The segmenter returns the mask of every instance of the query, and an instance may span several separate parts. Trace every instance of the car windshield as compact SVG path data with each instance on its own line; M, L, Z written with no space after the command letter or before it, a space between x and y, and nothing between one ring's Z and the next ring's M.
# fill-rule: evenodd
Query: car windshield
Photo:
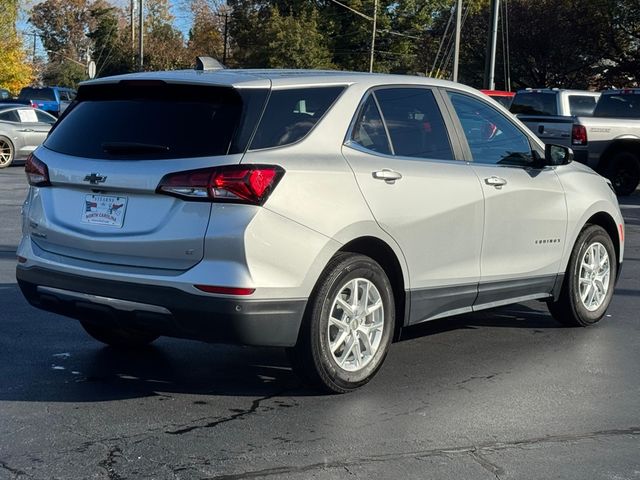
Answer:
M544 115L557 115L556 93L547 92L537 92L524 91L520 92L517 92L511 105L510 111L515 114Z
M19 99L24 100L56 101L54 90L50 88L31 88L27 87L22 89L19 96Z
M594 113L594 117L625 118L640 118L640 92L636 93L624 93L618 94L602 95L596 106Z
M90 85L80 88L76 103L53 130L44 145L54 151L74 156L122 160L180 158L222 155L244 151L250 135L253 131L267 95L267 90L253 89L239 91L229 87L187 86L132 81L126 84Z

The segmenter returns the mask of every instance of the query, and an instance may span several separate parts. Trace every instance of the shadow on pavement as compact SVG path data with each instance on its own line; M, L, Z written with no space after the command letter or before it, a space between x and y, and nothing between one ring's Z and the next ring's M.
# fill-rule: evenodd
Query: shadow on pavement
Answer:
M555 321L547 311L544 304L540 302L540 311L520 304L445 318L439 319L408 327L403 330L400 341L410 340L416 338L454 330L467 329L475 329L485 327L495 327L537 329L557 329L563 327Z
M294 396L318 395L316 391L304 387L292 370L283 349L256 348L207 344L190 341L161 338L151 346L138 351L120 351L103 345L90 338L76 321L34 309L25 302L15 284L1 284L0 289L0 303L6 307L0 313L0 377L4 379L0 384L0 400L48 402L92 402L166 395L172 393L193 395L254 396L263 397L283 395ZM509 307L432 321L405 329L400 344L391 349L403 355L403 341L425 337L421 342L428 344L440 334L457 330L472 329L481 332L488 327L504 327L504 334L498 333L507 344L520 341L514 331L528 329L534 332L542 330L554 331L561 328L542 307L540 312L523 304ZM423 360L428 363L441 354L436 351L425 352ZM528 345L521 353L525 356L536 345ZM461 332L460 338L470 338ZM469 358L470 365L476 360Z

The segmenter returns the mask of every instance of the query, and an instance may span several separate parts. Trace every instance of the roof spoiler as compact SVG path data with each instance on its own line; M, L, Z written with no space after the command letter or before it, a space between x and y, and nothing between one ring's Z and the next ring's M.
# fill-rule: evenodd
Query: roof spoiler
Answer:
M226 68L222 63L215 59L211 57L205 56L196 56L196 62L195 71L201 71L222 70Z

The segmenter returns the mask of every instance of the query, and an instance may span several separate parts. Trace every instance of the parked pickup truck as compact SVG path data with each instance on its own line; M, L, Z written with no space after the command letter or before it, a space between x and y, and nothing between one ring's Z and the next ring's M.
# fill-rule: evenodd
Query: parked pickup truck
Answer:
M602 93L592 113L587 115L570 110L568 116L566 110L558 109L559 115L529 115L523 106L526 102L533 103L533 97L528 97L523 101L518 99L519 91L516 95L511 111L545 142L570 146L574 151L575 160L582 162L610 179L618 195L628 195L634 192L640 183L640 89L609 90ZM553 90L540 90L540 92L550 92Z

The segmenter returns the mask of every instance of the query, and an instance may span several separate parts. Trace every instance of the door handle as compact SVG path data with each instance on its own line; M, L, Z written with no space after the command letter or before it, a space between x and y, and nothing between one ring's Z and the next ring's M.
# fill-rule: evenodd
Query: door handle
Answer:
M397 180L402 179L402 174L398 172L388 169L383 169L381 170L372 172L373 178L383 180L388 183L393 183Z
M485 178L484 180L487 185L493 186L498 189L499 189L503 188L501 187L507 184L507 180L503 178L495 176L490 176L492 177Z
M20 129L17 131L22 132L32 132L35 130L31 129L27 128L28 129Z

